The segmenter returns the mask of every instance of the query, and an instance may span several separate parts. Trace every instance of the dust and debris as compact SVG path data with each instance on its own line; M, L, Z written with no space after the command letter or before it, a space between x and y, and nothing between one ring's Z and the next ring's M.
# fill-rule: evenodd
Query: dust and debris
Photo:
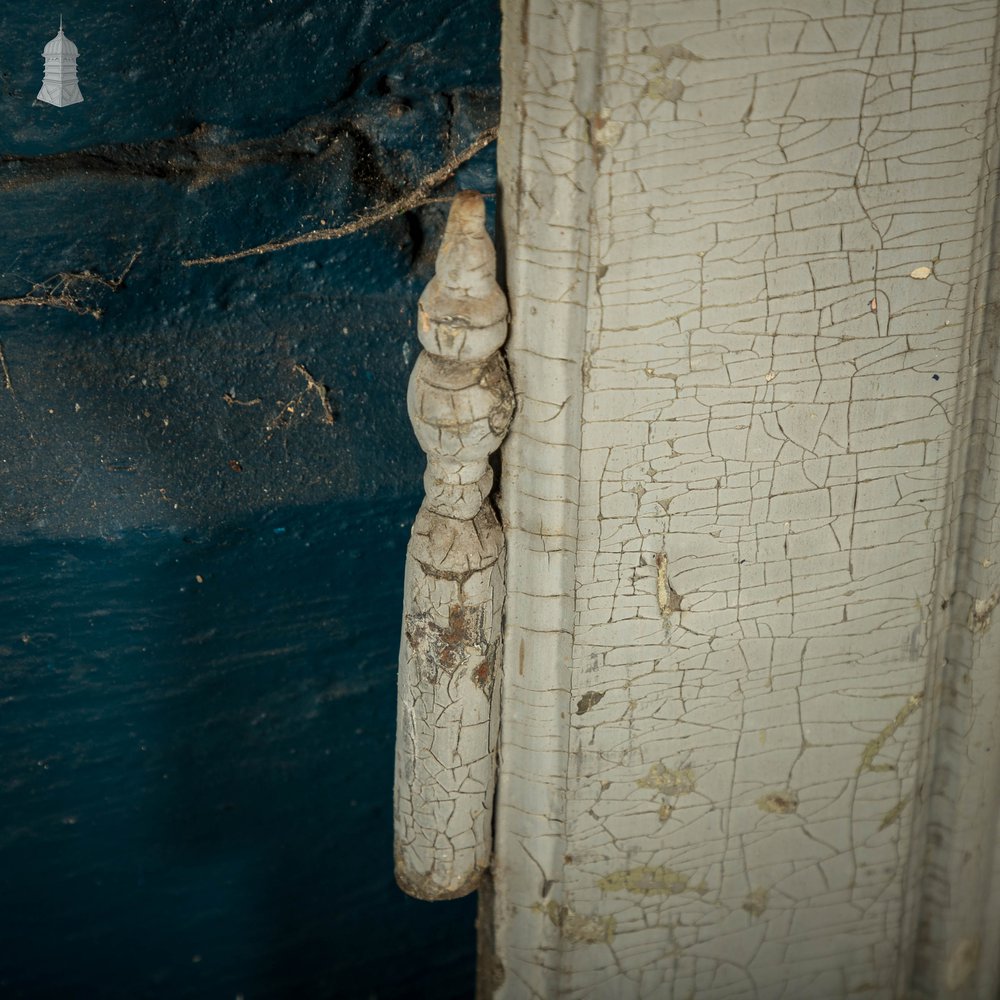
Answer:
M306 385L294 398L286 402L279 400L277 414L267 423L267 441L278 428L287 427L296 414L303 410L302 416L308 416L312 408L303 406L306 397L312 392L319 401L322 412L322 422L330 426L336 422L337 416L330 402L330 388L313 376L311 372L300 363L293 363L293 371L305 379ZM223 397L230 406L239 401L226 399L226 393ZM244 405L256 405L252 402Z
M499 126L493 126L484 130L464 149L449 156L443 165L423 177L413 189L398 197L375 207L338 226L313 230L291 237L273 240L241 250L182 260L184 267L222 263L283 250L292 247L318 241L335 239L368 229L384 221L404 214L431 202L452 200L433 197L431 192L453 176L459 167L496 140Z
M236 397L233 391L223 393L222 398L230 407L234 405L248 407L259 405L263 402L259 397L251 400L241 400Z
M7 362L2 343L0 343L0 371L2 374L5 388L9 391L13 392L13 386Z
M109 278L89 270L77 272L60 272L41 281L33 282L30 289L22 295L0 298L0 306L31 306L63 309L77 315L87 315L99 320L103 315L103 309L88 300L81 290L96 286L107 288L114 292L119 291L142 251L139 247L133 254L117 277Z
M303 365L297 363L293 365L294 371L306 379L307 385L302 395L311 392L315 392L320 401L324 416L324 422L328 424L335 423L336 417L329 400L329 388L317 380Z

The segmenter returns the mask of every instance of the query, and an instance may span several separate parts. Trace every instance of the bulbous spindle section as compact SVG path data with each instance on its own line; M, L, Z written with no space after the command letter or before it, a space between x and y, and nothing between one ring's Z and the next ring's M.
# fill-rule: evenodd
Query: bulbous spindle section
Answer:
M504 597L504 537L489 498L494 477L488 461L508 430L513 411L513 393L500 349L506 336L507 302L495 279L495 251L485 228L484 200L477 192L463 191L453 201L434 276L419 300L418 333L423 350L413 368L407 395L408 414L426 458L425 497L414 523L406 558L402 639L400 648L394 810L396 879L403 890L421 899L455 898L473 891L489 864L498 723L496 671L501 651L501 619Z

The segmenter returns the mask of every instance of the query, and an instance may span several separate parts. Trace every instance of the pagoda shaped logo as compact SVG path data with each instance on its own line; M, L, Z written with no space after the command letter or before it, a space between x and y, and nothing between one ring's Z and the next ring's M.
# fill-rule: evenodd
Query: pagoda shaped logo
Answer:
M61 17L58 34L45 45L43 52L45 66L42 86L36 99L61 108L84 101L77 80L77 66L78 50L76 45L64 35Z

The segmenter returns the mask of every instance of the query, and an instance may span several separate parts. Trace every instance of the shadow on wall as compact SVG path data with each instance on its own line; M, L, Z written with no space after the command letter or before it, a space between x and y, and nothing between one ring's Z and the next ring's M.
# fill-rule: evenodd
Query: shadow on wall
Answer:
M37 543L6 547L0 559L0 651L4 664L4 752L0 757L4 823L0 843L0 884L5 902L0 920L0 992L11 997L86 996L407 997L433 983L436 997L468 997L473 976L474 914L471 899L429 909L397 892L391 872L391 786L397 634L386 628L386 609L400 606L401 560L417 496L401 501L289 511L193 536L148 532L108 541Z

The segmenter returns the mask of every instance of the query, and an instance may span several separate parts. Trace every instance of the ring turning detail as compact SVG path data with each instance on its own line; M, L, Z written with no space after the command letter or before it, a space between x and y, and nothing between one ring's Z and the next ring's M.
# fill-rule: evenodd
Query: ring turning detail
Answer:
M474 891L490 862L498 719L498 666L501 661L501 621L504 598L504 535L490 499L493 480L489 457L499 448L513 416L514 396L501 349L507 334L507 301L496 281L496 252L485 228L484 198L475 191L461 191L453 200L434 276L420 298L417 330L423 349L412 371L407 394L408 411L418 442L427 456L424 500L415 519L406 556L402 637L400 646L394 807L396 880L412 896L428 900L454 898Z

